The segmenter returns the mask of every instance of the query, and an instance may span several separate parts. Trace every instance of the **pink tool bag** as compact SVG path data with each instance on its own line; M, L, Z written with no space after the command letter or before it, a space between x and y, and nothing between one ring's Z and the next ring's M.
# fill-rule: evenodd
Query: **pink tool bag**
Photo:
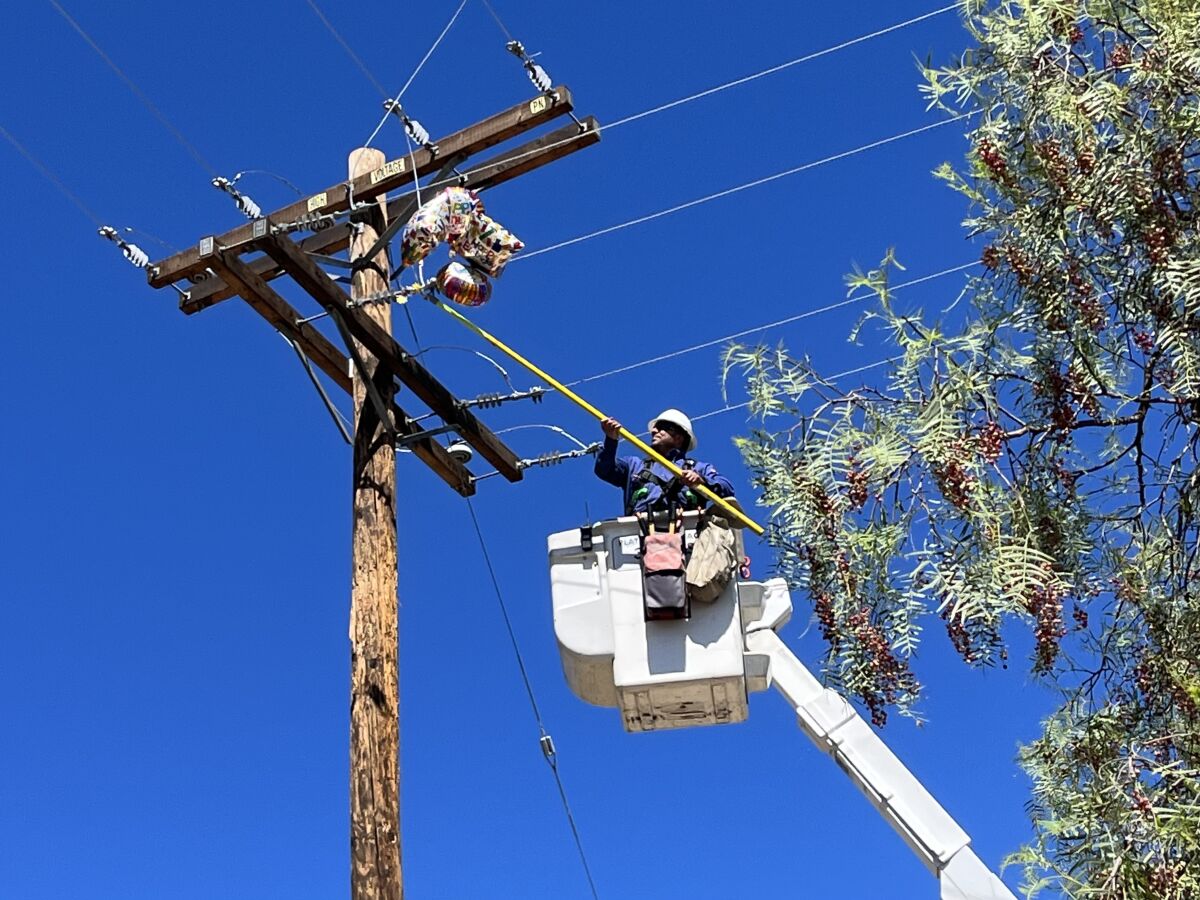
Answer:
M672 521L667 533L655 532L652 521L642 541L642 559L645 620L684 619L690 617L690 606L685 579L685 558L682 533Z

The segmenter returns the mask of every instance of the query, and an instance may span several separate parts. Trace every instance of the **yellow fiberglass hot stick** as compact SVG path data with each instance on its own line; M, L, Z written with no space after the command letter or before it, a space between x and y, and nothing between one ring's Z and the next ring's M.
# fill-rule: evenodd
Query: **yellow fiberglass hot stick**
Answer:
M607 416L594 406L490 333L478 326L456 310L437 300L430 298L433 303L489 343L506 354L599 420L603 421ZM764 528L727 500L717 495L703 483L695 486L699 492L759 535L763 534ZM634 434L623 427L620 432L623 437L651 458L663 465L676 476L682 476L681 469Z

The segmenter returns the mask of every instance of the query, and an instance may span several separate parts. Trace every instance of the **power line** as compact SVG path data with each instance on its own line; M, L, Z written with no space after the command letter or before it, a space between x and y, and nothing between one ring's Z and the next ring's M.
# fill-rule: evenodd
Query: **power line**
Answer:
M392 104L398 104L403 95L456 21L466 4L467 0L462 0L452 16L400 90L392 100ZM369 147L391 114L390 107L363 146Z
M606 126L609 130L625 124L723 91L816 59L918 23L957 8L958 4L954 3L881 29L805 55L751 74L618 120Z
M54 173L36 157L5 128L0 124L0 134L36 169L88 218L99 228L104 224L100 218L70 190L66 186Z
M512 34L501 19L493 7L489 0L481 0L493 19L510 42L515 39Z
M734 339L761 332L826 313L868 299L873 294L860 294L832 304L804 311L782 319L732 333L681 349L579 379L567 384L572 387L679 357L695 351L712 347ZM980 263L973 261L891 286L889 291L895 291L973 268Z
M372 84L381 96L385 98L389 96L388 92L374 75L313 0L306 0L309 6L331 34L355 63L360 70Z
M695 199L678 205L544 247L515 258L512 262L525 261L546 253L659 218L746 190L843 159L919 134L941 127L977 114L979 110L972 110L932 124L913 129L783 171Z
M666 110L757 79L789 67L814 59L886 34L935 16L955 8L952 4L914 18L803 56L735 80L623 118L601 126L603 132L608 133L616 128ZM526 156L544 152L577 139L573 136L548 146L534 149L510 158L508 162L514 162ZM512 37L489 3L484 0L490 12L507 36ZM468 170L466 174L472 174L475 170ZM528 254L521 258L528 258L534 254Z
M561 802L581 860L593 900L598 900L598 893L590 869L581 839L557 765L557 758L553 743L544 725L528 674L487 546L485 538L469 496L466 502L487 570L489 574L519 670L539 732L539 743L555 779Z
M131 78L112 60L98 44L56 0L47 0L50 4L126 85L139 100L189 153L197 163L211 175L216 176L217 171L150 100Z
M824 380L833 381L856 374L901 360L903 356L895 356L854 368L829 376ZM750 400L737 404L730 405L705 413L691 417L691 421L697 421L735 410L750 406L754 401ZM779 392L777 392L771 396L777 396Z

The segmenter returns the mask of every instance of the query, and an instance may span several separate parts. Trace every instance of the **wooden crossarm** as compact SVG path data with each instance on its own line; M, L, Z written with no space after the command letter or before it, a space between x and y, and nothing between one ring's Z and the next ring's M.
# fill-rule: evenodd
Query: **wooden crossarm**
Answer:
M553 131L484 162L470 170L464 186L471 190L484 191L600 141L600 125L593 116L582 120L586 128L582 133L574 123ZM236 295L236 291L221 278L211 276L191 287L180 303L180 310L189 316ZM340 223L301 240L298 246L307 253L335 254L344 250L349 245L351 226L347 223ZM407 220L416 209L416 192L408 192L388 202L387 221ZM270 257L262 257L249 263L252 270L268 282L284 273ZM428 197L432 185L422 189L422 195ZM457 183L457 179L447 180L443 186Z
M419 176L438 170L442 159L461 154L472 155L573 110L571 95L566 86L558 86L550 93L525 101L438 141L438 155L424 148L389 161L379 168L355 179L349 186L343 182L314 195L297 201L267 216L271 225L286 225L306 215L340 212L350 209L351 191L355 201L368 200L385 193L402 188L413 178L413 168ZM146 269L151 287L161 288L203 272L206 268L201 257L202 243L152 264ZM213 239L218 246L229 250L254 240L253 225L251 221Z

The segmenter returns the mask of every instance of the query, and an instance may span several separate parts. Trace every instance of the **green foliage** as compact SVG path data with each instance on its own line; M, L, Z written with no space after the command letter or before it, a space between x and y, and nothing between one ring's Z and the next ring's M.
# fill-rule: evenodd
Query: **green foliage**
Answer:
M936 621L969 666L1005 663L1012 624L1025 623L1033 631L1032 672L1063 695L1062 705L1020 757L1033 782L1035 839L1013 857L1025 866L1029 892L1052 886L1070 897L1124 900L1200 898L1200 372L1200 5L1194 0L966 0L963 17L975 45L955 65L924 70L930 106L980 110L965 171L945 163L933 173L969 201L968 231L983 240L982 273L969 281L970 314L953 326L893 307L888 284L897 262L889 255L878 269L850 276L850 287L871 290L880 300L851 336L858 341L879 333L898 355L884 385L845 392L781 348L731 346L725 356L726 378L742 382L762 425L738 442L773 519L768 537L778 550L782 574L808 593L826 645L825 675L883 724L890 708L913 714L921 690L912 663L925 623Z

